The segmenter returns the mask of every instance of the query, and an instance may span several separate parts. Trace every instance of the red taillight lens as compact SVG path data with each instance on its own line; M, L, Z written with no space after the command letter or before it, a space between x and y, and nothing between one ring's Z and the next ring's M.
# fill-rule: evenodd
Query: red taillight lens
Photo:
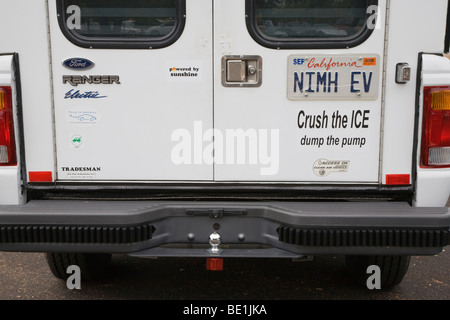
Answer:
M14 126L12 104L12 98L11 87L0 87L0 166L12 166L17 165L17 160L15 143Z
M424 168L443 168L450 167L450 86L441 86L437 87L424 87L424 99L423 122L422 133L421 156L420 166Z

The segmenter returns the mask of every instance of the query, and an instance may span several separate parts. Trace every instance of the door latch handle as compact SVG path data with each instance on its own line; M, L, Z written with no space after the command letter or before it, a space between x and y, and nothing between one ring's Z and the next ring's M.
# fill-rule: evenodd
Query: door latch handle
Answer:
M259 56L224 56L222 59L222 85L226 87L257 87L261 86L262 82L262 58Z

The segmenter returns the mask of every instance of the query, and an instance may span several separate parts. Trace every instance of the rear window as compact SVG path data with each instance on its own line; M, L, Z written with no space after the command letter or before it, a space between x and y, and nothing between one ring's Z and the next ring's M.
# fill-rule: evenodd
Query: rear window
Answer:
M95 48L158 48L168 46L178 39L184 29L185 11L185 0L141 0L137 1L117 0L58 0L58 15L60 27L68 39L75 44L82 47Z
M373 30L377 15L377 1L362 0L247 0L246 6L247 14L247 26L254 39L259 43L265 46L275 48L340 48L353 47L365 41L370 35Z

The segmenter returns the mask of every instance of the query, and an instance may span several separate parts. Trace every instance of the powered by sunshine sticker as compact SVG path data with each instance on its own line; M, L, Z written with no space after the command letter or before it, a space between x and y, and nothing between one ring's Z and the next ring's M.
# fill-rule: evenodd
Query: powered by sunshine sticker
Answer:
M203 81L203 65L201 61L195 61L197 60L192 61L171 61L166 63L167 77L167 82L173 82L177 83L181 82L183 83L190 82L197 83Z
M347 161L334 160L318 159L314 164L314 165L313 169L315 174L320 177L325 177L332 173L346 173L348 170L350 163L350 161L346 160Z

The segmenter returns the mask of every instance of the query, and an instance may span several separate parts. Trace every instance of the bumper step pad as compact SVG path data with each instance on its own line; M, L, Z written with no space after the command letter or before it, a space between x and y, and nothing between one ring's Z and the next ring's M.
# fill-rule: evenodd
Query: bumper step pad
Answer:
M450 233L448 229L425 230L421 229L336 229L332 230L299 228L281 225L278 229L279 241L300 246L317 247L354 247L358 246L369 247L432 247L443 247L450 244Z
M0 244L28 243L67 244L130 244L150 240L154 231L153 225L145 224L140 225L118 227L80 226L0 226Z

